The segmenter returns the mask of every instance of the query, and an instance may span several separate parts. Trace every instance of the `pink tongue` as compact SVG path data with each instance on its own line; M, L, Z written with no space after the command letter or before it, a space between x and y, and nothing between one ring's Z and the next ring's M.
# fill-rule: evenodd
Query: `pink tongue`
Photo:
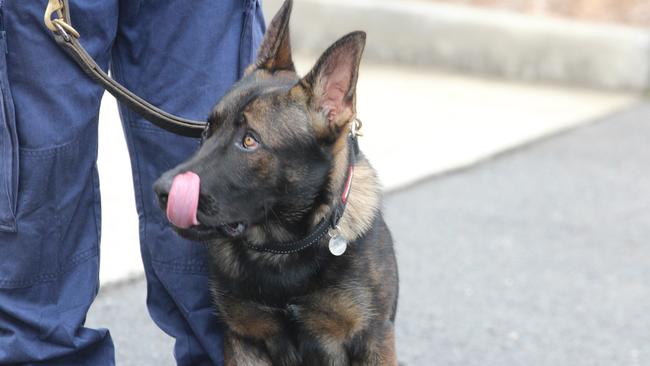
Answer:
M200 178L198 175L192 172L188 172L178 175L174 178L171 189L168 196L167 209L166 213L169 221L177 227L182 228L188 228L194 225L199 225L197 218L197 211L199 198Z

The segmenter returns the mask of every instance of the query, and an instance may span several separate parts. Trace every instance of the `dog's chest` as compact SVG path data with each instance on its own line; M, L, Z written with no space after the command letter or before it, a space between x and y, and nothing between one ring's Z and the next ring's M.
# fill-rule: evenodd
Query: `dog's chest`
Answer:
M264 253L260 253L231 246L210 247L210 261L213 292L226 293L239 298L282 309L290 307L295 299L304 297L322 290L330 286L335 286L340 280L346 278L351 259L332 256L322 250L315 249L291 256L285 257Z
M369 289L362 286L347 283L340 286L325 287L298 297L294 297L283 303L269 304L267 300L260 301L235 295L222 293L215 297L215 303L228 326L242 336L260 339L269 336L266 332L280 333L297 343L302 341L295 337L299 334L320 334L342 343L347 342L364 329L370 324L372 315L372 295Z

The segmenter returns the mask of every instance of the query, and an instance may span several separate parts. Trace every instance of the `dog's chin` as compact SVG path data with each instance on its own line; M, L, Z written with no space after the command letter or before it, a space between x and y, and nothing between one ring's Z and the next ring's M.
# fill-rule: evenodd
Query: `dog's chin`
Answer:
M247 231L248 226L245 222L237 222L221 225L217 227L222 233L228 237L233 238L241 237Z
M248 227L247 223L241 222L234 222L232 223L212 226L203 224L193 226L189 228L183 228L173 227L180 236L193 241L206 241L218 239L229 239L241 237L244 235Z

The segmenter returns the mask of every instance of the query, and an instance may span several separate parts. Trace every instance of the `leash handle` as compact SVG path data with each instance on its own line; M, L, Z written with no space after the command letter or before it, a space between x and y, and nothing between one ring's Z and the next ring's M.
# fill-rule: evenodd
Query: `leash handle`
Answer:
M71 25L68 0L49 0L44 17L45 24L52 32L56 42L91 79L98 83L118 100L137 113L157 126L171 132L182 136L199 138L202 134L207 122L187 119L171 114L160 109L143 99L113 79L106 73L100 67L88 53L79 41L80 35ZM57 18L51 19L54 14Z

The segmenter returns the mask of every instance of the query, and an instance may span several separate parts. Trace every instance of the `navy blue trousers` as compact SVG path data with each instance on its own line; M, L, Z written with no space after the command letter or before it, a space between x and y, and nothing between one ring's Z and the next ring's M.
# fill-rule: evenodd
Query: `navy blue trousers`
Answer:
M98 291L100 227L100 194L96 162L99 105L103 90L87 78L55 44L41 21L47 0L0 0L0 88L2 103L0 110L0 364L104 366L114 364L114 348L108 330L84 328L85 316ZM252 60L264 30L259 0L70 0L73 25L82 35L81 41L94 58L119 81L156 106L191 119L205 119L210 110ZM129 147L140 223L141 251L147 278L147 305L151 316L158 326L176 339L174 353L179 365L222 365L222 332L209 301L204 247L183 240L173 233L157 205L151 186L161 173L187 158L198 146L198 140L166 133L120 105L122 127Z

